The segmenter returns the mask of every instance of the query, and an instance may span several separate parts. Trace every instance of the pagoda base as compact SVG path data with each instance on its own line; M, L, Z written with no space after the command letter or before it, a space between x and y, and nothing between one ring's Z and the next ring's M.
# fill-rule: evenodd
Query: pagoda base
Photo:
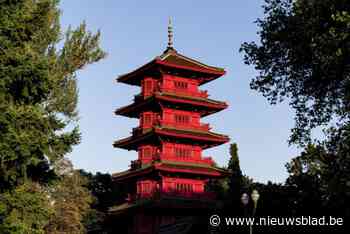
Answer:
M108 223L110 233L146 234L175 234L208 233L208 217L212 214L223 206L216 201L205 201L185 199L169 199L165 198L156 201L154 200L143 200L132 203L127 203L111 208Z

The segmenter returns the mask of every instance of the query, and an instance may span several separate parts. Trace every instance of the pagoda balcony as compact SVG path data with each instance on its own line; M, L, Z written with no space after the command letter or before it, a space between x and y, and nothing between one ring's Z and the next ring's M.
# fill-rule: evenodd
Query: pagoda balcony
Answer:
M160 126L165 126L182 129L186 129L195 130L204 131L206 132L210 130L211 128L209 124L207 123L200 123L199 125L189 124L184 124L178 123L171 121L165 121L161 119L160 119L157 121Z
M133 170L135 170L141 168L142 164L141 160L132 160L130 165L130 169Z
M210 191L202 192L190 192L186 191L166 190L158 189L160 190L155 190L151 192L135 194L128 194L127 198L126 199L129 203L133 203L142 200L159 200L163 198L180 199L201 200L215 200L216 196L214 192L208 192Z
M155 92L164 92L174 94L180 96L187 96L201 98L207 99L209 96L208 91L206 90L191 91L187 90L172 88L157 87L154 91ZM138 93L140 94L134 95L134 102L136 102L141 101L145 99L145 96L142 94L144 93Z
M160 87L159 90L160 92L164 92L171 93L181 96L188 96L202 98L208 98L209 96L207 90L203 90L193 91L185 90L181 89L171 88Z
M202 164L210 166L214 166L214 160L210 157L203 157L199 159L189 158L181 158L174 155L169 155L162 153L159 154L154 156L154 160L165 160L179 162L191 163L198 164Z
M144 132L145 128L139 127L135 127L136 128L133 128L131 133L134 137L135 136L142 134Z
M211 192L192 192L178 191L172 190L174 191L168 191L160 190L162 191L157 191L154 193L154 197L157 198L181 198L205 200L214 200L215 198L215 193Z
M183 124L177 123L173 121L165 121L161 119L157 119L152 123L155 125L157 125L161 127L168 127L181 129L194 130L200 131L207 132L211 129L210 125L207 123L200 123L199 125L189 124ZM142 134L146 129L149 129L149 127L144 127L141 126L133 128L131 133L134 137L135 136Z
M144 95L143 97L142 93L138 93L140 94L134 95L134 102L136 102L144 100Z
M151 161L158 161L165 160L169 161L180 162L189 163L206 165L210 166L214 166L214 162L212 158L210 157L203 157L200 159L186 158L182 158L170 155L170 156L165 154L159 153L153 155ZM142 167L142 161L139 159L135 160L132 160L130 165L130 169L132 170L136 170Z

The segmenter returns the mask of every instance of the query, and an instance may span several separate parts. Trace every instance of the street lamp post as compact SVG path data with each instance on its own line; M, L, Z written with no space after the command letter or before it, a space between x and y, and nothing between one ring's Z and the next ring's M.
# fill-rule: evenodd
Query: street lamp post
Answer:
M249 201L249 197L247 193L243 193L241 197L241 201L244 206L246 206L247 205Z
M253 212L252 217L254 217L256 212L257 204L260 197L260 195L257 190L253 190L252 195L251 193L251 197L254 203ZM250 234L252 234L253 230L253 227L251 223L250 225Z
M243 193L241 197L241 203L243 204L244 208L244 215L247 216L247 206L249 202L249 197L247 193Z
M257 190L253 190L252 195L251 193L251 198L254 204L253 210L252 217L254 217L256 212L257 204L260 197L260 195ZM243 204L244 208L244 213L246 217L247 215L247 209L246 209L249 202L249 197L247 193L243 193L241 197L241 203ZM253 230L252 223L250 223L250 234L252 234Z

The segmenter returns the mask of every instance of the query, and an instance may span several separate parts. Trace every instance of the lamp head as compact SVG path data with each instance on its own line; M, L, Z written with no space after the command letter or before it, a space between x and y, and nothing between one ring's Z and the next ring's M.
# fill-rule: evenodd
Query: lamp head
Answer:
M241 201L244 206L246 206L247 205L249 201L249 197L247 193L243 193L241 197Z
M258 199L259 201L260 195L257 190L253 190L252 195L251 193L251 197L254 203L257 203Z

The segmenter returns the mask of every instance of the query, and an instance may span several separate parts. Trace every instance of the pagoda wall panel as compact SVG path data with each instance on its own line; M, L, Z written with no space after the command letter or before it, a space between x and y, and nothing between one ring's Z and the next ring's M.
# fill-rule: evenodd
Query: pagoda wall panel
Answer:
M164 76L163 74L162 84L162 88L164 91L171 90L175 90L177 89L176 84L176 82L182 82L186 84L186 89L189 93L193 93L198 92L198 81L193 79L184 78L177 76L166 74Z
M145 163L149 163L153 161L155 157L158 152L158 147L153 145L143 145L138 148L138 158L143 164Z
M162 115L162 123L165 125L179 126L184 125L190 127L199 127L200 125L200 113L196 112L192 112L188 111L178 110L167 108L163 108ZM177 121L176 116L184 116L188 117L188 123L185 122L181 123Z
M153 127L159 117L159 113L154 112L150 111L145 111L140 114L140 121L139 119L140 127L143 128L148 128Z
M155 78L149 77L145 77L141 82L142 95L145 97L151 96L157 90L158 86L158 82Z
M189 193L187 194L196 193L200 193L204 192L204 186L205 182L203 180L195 179L179 178L167 177L163 176L162 179L162 191L165 192L172 193L170 192L177 193L182 193L184 194Z
M209 95L208 95L207 91L203 91L198 88L199 84L198 80L180 77L178 76L168 75L164 75L162 81L160 85L160 91L165 92L188 96L204 98L208 98Z
M136 193L140 196L138 197L149 197L153 195L155 191L159 188L159 185L157 181L153 180L140 180L138 181L137 182L137 189Z
M174 143L170 142L165 142L162 144L162 148L161 159L165 160L182 161L189 161L200 160L201 158L202 150L200 146L191 145ZM177 155L176 150L180 151L181 148L185 151L183 152L189 151L189 155L186 157L184 154L181 158L181 155Z

